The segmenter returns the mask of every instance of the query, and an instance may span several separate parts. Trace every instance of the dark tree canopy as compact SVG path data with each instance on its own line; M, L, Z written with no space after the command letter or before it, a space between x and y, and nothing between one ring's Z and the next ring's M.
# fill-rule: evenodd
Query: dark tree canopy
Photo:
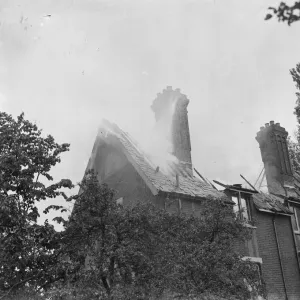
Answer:
M15 119L4 112L0 112L0 259L1 263L0 274L0 293L12 292L29 284L36 287L46 284L50 277L51 270L54 263L52 255L55 249L59 247L59 241L58 236L52 225L46 221L44 225L39 225L37 221L39 214L36 204L41 201L61 195L65 197L64 193L59 190L64 187L71 188L72 184L70 180L64 179L57 183L46 186L42 181L53 180L50 174L51 168L60 162L60 154L69 150L69 144L60 145L55 142L52 136L42 137L41 132L36 126L24 118L23 113Z
M294 113L296 116L298 124L297 129L295 135L295 141L293 141L289 136L288 140L288 144L291 161L294 171L298 172L300 175L300 91L299 93L300 87L300 64L297 64L296 67L290 70L290 73L298 91L295 93L297 98L296 101L296 105L294 109Z
M270 20L273 16L276 17L279 22L287 22L288 26L295 22L300 20L300 2L296 1L293 5L288 5L284 2L281 2L279 6L277 7L269 7L270 13L266 14L265 20Z

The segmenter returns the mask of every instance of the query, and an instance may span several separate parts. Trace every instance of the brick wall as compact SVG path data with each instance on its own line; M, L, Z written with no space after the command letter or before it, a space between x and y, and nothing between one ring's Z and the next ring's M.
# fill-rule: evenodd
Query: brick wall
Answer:
M262 268L262 272L263 278L266 283L268 294L271 298L269 299L285 299L285 295L284 291L283 280L280 267L279 259L274 231L271 214L261 214L259 213L256 215L257 219L257 226L258 228L257 235L260 255L263 261Z
M276 224L277 232L279 243L280 251L282 258L284 275L286 279L286 283L288 296L289 299L300 299L300 276L295 246L293 238L293 232L291 226L290 217L280 216L276 216L275 222Z
M284 286L276 240L273 224L273 215L268 213L261 213L257 211L253 211L256 221L259 252L263 262L262 265L262 272L263 278L266 284L268 295L268 299L285 299L285 295ZM276 216L275 221L280 251L286 284L288 297L289 300L293 300L300 299L300 275L296 255L290 222L290 217L282 216Z

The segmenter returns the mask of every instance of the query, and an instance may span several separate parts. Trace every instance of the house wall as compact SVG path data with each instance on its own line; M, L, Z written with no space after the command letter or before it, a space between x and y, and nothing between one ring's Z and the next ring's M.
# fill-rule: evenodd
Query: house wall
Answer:
M164 209L164 201L159 197L154 196L130 163L128 161L127 164L109 177L104 179L104 182L108 184L112 188L116 191L116 198L123 197L123 205L133 204L137 204L139 202L151 202L160 207Z
M262 265L262 275L266 285L268 295L268 299L277 300L285 299L285 293L283 276L285 279L288 298L290 300L300 299L300 275L297 260L290 220L289 216L276 215L275 220L275 224L277 232L279 246L283 269L283 275L281 269L278 250L276 242L276 238L273 223L274 214L260 212L255 209L253 214L257 228L257 236L259 252L263 262Z

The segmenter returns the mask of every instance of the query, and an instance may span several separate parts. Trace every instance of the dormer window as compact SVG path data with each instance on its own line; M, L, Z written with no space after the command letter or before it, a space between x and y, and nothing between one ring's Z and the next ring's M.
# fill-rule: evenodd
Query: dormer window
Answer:
M232 193L232 199L235 203L234 207L234 211L238 217L239 218L242 220L247 221L251 221L251 215L249 202L250 200L250 196L247 194L240 192L237 191Z

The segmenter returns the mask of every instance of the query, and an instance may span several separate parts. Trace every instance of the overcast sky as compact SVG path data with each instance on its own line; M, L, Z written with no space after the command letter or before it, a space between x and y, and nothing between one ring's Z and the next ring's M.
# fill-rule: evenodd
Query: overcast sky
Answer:
M24 110L26 118L38 124L45 134L52 134L59 143L67 142L71 143L71 150L62 156L62 163L53 170L54 179L69 178L76 182L81 180L90 155L100 120L104 117L115 122L138 139L147 133L155 122L150 106L157 93L169 85L179 89L191 99L188 109L191 135L193 165L206 177L232 183L242 183L239 173L254 183L262 168L259 146L255 139L256 133L263 124L272 120L279 122L292 134L296 127L296 120L293 114L296 88L288 71L300 61L300 24L296 23L290 27L275 20L264 21L268 6L276 5L281 1L267 0L126 0L0 0L0 108L16 117Z

